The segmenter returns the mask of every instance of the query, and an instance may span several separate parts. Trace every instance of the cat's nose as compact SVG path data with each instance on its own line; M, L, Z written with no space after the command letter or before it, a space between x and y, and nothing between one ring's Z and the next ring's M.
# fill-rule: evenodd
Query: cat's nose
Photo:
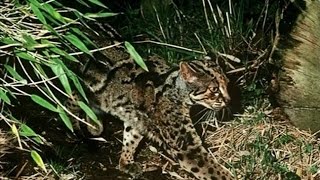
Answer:
M227 104L223 101L221 102L221 106L222 108L226 107Z
M230 103L230 99L224 99L225 104L228 105Z
M221 106L224 107L228 106L228 105L230 101L230 99L228 99L224 98L221 102Z
M228 105L229 104L231 99L229 95L223 97L224 99L225 105Z

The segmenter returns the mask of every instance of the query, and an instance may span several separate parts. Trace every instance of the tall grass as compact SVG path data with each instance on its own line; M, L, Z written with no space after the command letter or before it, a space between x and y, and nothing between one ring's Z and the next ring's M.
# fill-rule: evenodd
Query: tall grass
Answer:
M92 111L87 105L87 98L79 80L76 74L68 68L67 63L72 62L81 63L75 55L82 54L93 58L92 50L97 47L80 28L89 27L85 22L93 21L97 18L113 16L118 14L109 12L109 9L98 0L87 1L77 0L81 5L89 7L93 5L99 6L101 11L97 13L83 13L76 9L67 7L57 1L35 0L20 1L16 0L11 0L0 3L0 79L0 123L9 127L18 140L19 148L25 150L30 151L32 157L40 168L46 171L46 167L38 153L27 145L23 140L25 138L35 143L43 144L46 142L42 136L38 134L25 123L16 117L12 112L18 105L21 97L28 99L27 102L38 104L42 108L53 112L57 114L69 130L73 132L73 128L70 117L87 124L84 120L78 117L65 107L61 99L74 99L73 92L75 91L82 96L83 101L78 101L79 107L83 109L91 119L97 122L97 118Z

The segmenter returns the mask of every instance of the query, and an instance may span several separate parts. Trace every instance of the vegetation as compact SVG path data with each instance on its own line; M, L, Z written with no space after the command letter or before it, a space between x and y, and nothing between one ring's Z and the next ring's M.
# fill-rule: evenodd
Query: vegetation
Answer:
M117 14L113 13L88 13L84 14L75 9L64 7L64 5L56 1L44 1L31 0L24 3L16 1L3 2L1 10L2 17L0 22L1 24L0 34L2 61L1 78L2 84L0 88L1 108L1 123L9 126L13 134L18 139L19 149L30 151L31 156L38 166L46 173L47 169L42 160L41 156L31 147L27 143L23 142L25 138L29 141L35 144L46 144L46 140L42 136L38 134L24 122L15 117L17 114L12 111L22 100L35 103L50 111L57 113L62 121L71 132L74 132L69 116L82 122L87 123L75 115L64 106L62 100L66 98L73 98L72 91L76 90L82 95L83 99L87 101L86 95L76 74L70 70L66 64L70 61L81 63L74 55L81 54L85 54L92 57L92 49L96 47L93 42L77 27L85 26L86 21L94 21L94 18L113 16ZM97 119L85 102L79 101L78 104L95 122ZM91 1L91 5L101 6L104 9L108 8L98 1ZM78 2L88 6L90 4L81 1Z
M91 159L102 159L96 151L97 157L85 150L83 141L74 134L73 118L91 127L82 117L78 117L63 104L68 99L74 100L74 91L84 99L75 103L96 123L100 122L89 106L86 95L76 71L73 71L71 64L83 67L87 59L97 58L95 52L106 50L109 46L104 47L93 39L94 33L99 33L92 25L107 23L119 34L118 42L111 46L124 46L137 63L143 68L147 70L142 58L154 55L160 56L172 63L184 59L188 60L210 56L224 68L232 82L233 91L235 120L231 122L202 122L203 127L214 127L217 131L209 131L206 141L213 153L221 157L220 160L241 179L264 179L275 178L294 179L318 174L319 144L314 136L293 127L286 122L274 122L274 116L268 93L273 73L269 67L279 64L270 60L274 50L273 46L278 34L279 19L290 3L286 0L258 2L250 0L230 1L218 1L144 0L138 3L124 1L103 3L97 0L77 0L78 6L63 0L8 0L0 3L0 133L6 138L13 137L16 141L11 144L2 143L0 134L0 154L4 145L20 156L35 161L28 172L25 164L15 167L15 162L8 166L3 166L4 173L0 177L27 175L38 176L45 178L56 177L67 179L78 179L90 173L98 173L82 167L86 163L102 172L107 170L103 163L95 164ZM113 165L117 163L116 152L103 142L120 145L117 141L97 139L102 153L111 152L103 157ZM171 175L178 176L174 171L174 164L162 168ZM2 162L12 160L3 153L0 157L0 173L2 169ZM149 156L164 155L159 152L145 150ZM153 164L164 165L156 157ZM33 166L41 168L35 170ZM63 143L60 138L66 139ZM54 154L48 156L47 152ZM18 151L12 147L18 147ZM86 160L74 160L77 158ZM116 132L116 127L112 132Z

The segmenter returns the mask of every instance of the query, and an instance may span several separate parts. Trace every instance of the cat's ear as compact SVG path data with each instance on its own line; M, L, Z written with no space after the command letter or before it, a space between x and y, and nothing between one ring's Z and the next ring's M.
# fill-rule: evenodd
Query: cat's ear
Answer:
M181 62L180 65L180 73L183 80L189 83L193 83L197 81L198 80L197 73L189 64L185 62Z

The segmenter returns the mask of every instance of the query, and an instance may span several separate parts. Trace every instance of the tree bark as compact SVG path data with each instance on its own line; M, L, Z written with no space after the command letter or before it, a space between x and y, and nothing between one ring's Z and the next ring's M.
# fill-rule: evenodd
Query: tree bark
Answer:
M279 76L280 90L278 96L279 103L294 125L305 130L311 130L311 132L316 132L320 130L320 0L306 0L306 8L298 17L295 25L290 34L290 39L284 40L285 41L289 41L290 47L280 49L279 51L282 55L283 64L282 71ZM280 44L282 43L280 39Z

